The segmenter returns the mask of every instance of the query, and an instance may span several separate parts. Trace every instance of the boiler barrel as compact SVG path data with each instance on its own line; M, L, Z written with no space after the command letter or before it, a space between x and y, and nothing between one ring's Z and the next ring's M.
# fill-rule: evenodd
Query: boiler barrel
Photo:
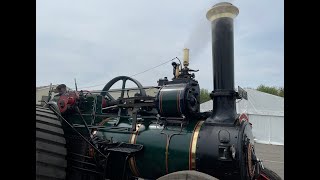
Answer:
M111 139L114 141L127 142L133 144L139 144L143 145L143 149L134 156L128 160L127 169L133 176L152 179L158 178L166 174L178 171L191 169L195 171L195 152L197 136L204 121L192 121L181 129L180 126L168 126L164 128L158 124L154 123L149 124L147 123L137 125L137 132L132 134L128 133L124 133L106 132L100 131L99 135L103 136L107 139ZM122 170L124 159L125 158L117 156L112 163L116 162L116 167L111 171L120 171L112 174L122 174ZM130 123L121 123L118 127L131 127ZM109 126L107 122L106 126Z
M138 124L136 133L106 132L101 131L97 134L107 139L112 139L113 141L126 142L133 144L139 144L143 145L143 149L128 160L127 167L127 172L134 176L149 179L155 179L172 172L187 170L196 170L217 177L221 177L227 175L233 179L240 179L241 164L243 161L243 151L244 143L247 139L253 144L253 137L249 123L243 121L240 126L222 126L218 125L212 126L201 121L191 120L189 124L182 127L176 125L163 127L156 123L156 118L152 124L145 120L143 124ZM113 174L122 175L124 160L124 156L120 156L116 154L111 154L112 170ZM131 127L130 121L124 122L124 121L117 126L120 127ZM236 149L235 155L233 158L230 147L232 146ZM109 121L106 126L112 125L114 121Z

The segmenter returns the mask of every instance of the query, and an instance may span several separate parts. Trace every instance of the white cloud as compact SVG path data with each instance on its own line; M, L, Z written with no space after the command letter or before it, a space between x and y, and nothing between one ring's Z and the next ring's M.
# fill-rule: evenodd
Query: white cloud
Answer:
M201 87L212 89L211 35L210 25L205 17L206 11L217 1L169 0L157 1L139 0L135 1L111 0L94 0L88 1L80 0L56 1L44 0L37 0L37 49L36 86L47 85L51 83L64 83L73 88L73 79L77 77L78 87L106 83L114 77L120 75L131 75L145 70L177 56L182 60L182 49L187 45L190 50L191 69L201 69L196 75ZM240 13L235 22L235 85L256 87L261 84L283 86L283 81L284 56L283 49L283 1L275 0L250 0L242 1L232 1L239 8ZM153 71L149 71L135 77L139 81L145 86L156 85L157 80L165 76L172 78L172 71L170 63ZM103 85L94 88L102 89Z

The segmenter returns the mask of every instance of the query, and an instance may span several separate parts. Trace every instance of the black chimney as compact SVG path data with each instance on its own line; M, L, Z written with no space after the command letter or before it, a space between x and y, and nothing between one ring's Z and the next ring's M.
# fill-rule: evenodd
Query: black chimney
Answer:
M211 94L211 98L213 98L213 111L212 116L207 119L205 123L216 123L231 124L235 121L236 115L236 93L234 89L234 50L233 27L233 19L237 16L239 12L238 8L234 6L230 3L223 2L215 5L207 12L207 19L211 21L212 37L212 48L213 68L214 90Z

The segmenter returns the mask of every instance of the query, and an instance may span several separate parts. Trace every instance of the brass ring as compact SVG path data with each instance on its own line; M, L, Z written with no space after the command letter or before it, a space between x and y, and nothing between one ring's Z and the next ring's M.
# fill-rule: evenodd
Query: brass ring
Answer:
M129 165L130 169L134 176L139 177L139 173L140 174L137 168L136 163L135 157L134 156L130 158L129 161ZM140 124L138 124L136 128L136 132L134 132L130 138L129 143L134 144L136 143L137 137L139 130Z
M199 134L201 127L204 122L205 121L200 121L195 125L193 134L192 134L190 143L189 152L189 170L195 170L196 168L196 147Z

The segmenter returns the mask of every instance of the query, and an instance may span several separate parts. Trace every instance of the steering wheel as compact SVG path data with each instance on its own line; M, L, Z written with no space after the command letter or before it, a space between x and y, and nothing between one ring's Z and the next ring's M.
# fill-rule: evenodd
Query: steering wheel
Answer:
M140 90L140 95L142 96L146 96L146 93L141 84L141 83L134 79L130 77L126 76L119 76L114 78L107 83L102 90L101 95L104 96L108 96L111 100L115 100L108 92L113 85L120 80L122 80L123 81L122 86L121 96L119 97L123 98L124 96L124 91L127 79L128 80L129 80L136 84Z

